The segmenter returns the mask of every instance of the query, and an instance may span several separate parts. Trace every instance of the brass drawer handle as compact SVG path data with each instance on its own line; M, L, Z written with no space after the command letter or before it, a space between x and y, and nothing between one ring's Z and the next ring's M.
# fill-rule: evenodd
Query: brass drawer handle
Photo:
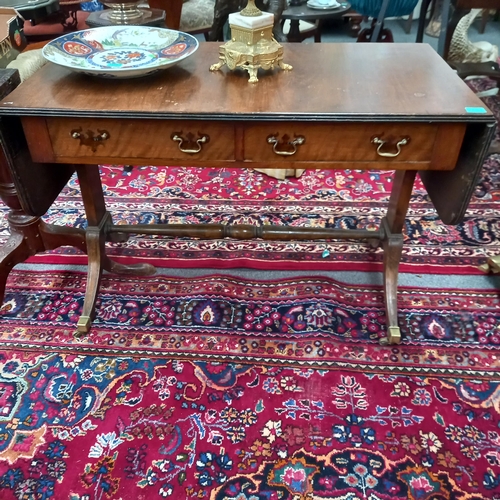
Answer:
M370 141L374 144L378 144L377 150L377 154L382 157L386 157L390 158L397 157L401 152L402 146L407 145L410 141L410 137L405 137L403 138L395 144L397 151L393 153L381 151L385 144L389 142L384 140L377 137L375 137Z
M97 134L91 130L87 130L84 134L82 127L78 127L80 128L71 130L70 134L73 139L80 139L80 145L90 146L92 152L96 152L99 145L103 145L102 142L110 138L109 132L105 130L97 129Z
M284 135L281 141L277 138L278 134L267 136L267 141L269 144L273 144L273 152L279 155L285 156L289 156L294 155L297 151L299 146L305 143L305 138L302 136L296 136L294 140L290 140L290 138L288 135ZM289 149L277 149L277 145L283 145ZM292 147L292 150L289 148Z
M186 139L181 136L182 132L176 132L172 134L171 139L179 143L178 147L181 152L189 154L196 154L202 151L202 145L208 143L210 139L208 135L198 133L199 138L195 140L195 136L191 132L186 134ZM197 144L197 148L190 147L189 146ZM188 146L188 147L182 147L185 142Z

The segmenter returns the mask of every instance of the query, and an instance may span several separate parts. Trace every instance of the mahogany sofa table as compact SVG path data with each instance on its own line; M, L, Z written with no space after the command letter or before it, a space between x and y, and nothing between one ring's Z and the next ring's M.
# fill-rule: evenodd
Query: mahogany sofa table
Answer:
M398 343L400 338L397 315L397 278L403 243L403 228L415 177L418 170L441 218L447 224L457 224L463 217L494 129L494 116L427 44L286 44L284 61L293 65L293 71L277 70L259 73L259 83L250 85L246 72L210 72L208 67L218 59L219 43L202 43L196 53L176 66L150 77L128 80L106 80L78 74L49 63L0 102L1 119L21 120L31 158L29 162L14 162L10 165L24 211L34 216L23 193L22 173L36 179L37 165L76 166L88 224L85 234L89 265L84 305L77 330L84 334L91 327L103 269L121 273L149 274L155 271L148 263L128 267L112 261L105 253L105 241L125 240L130 233L148 233L176 237L296 240L351 238L380 242L384 248L383 267L388 336L381 342ZM240 225L114 225L105 205L98 164L165 165L184 165L215 168L230 167L396 170L387 213L377 231Z

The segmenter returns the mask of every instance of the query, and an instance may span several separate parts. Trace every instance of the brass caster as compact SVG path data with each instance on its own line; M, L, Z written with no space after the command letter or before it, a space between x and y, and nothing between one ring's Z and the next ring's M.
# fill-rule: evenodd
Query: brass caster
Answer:
M500 272L500 256L494 256L489 258L485 264L478 266L478 269L485 273L489 273L491 272L495 274Z
M389 325L387 334L388 344L399 344L401 341L401 335L400 328L396 326L390 326Z
M394 344L399 344L401 341L401 337L400 328L398 327L388 327L387 336L379 339L379 344L383 346Z
M74 335L78 337L86 333L88 333L91 327L92 323L90 317L86 316L80 316L80 317L77 323L77 333Z

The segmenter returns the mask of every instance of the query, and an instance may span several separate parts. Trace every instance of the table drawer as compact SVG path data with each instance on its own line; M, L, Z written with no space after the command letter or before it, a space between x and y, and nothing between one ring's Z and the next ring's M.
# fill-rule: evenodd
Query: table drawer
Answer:
M172 121L152 120L134 120L47 118L46 123L55 158L89 158L115 160L125 159L148 160L159 159L229 161L234 159L234 128L231 123L221 122L170 120Z
M246 161L272 161L278 158L292 162L308 161L369 162L391 161L404 162L428 162L432 159L440 124L404 123L342 123L326 124L296 122L275 123L251 125L246 127L244 135L244 155ZM463 128L461 124L457 126Z

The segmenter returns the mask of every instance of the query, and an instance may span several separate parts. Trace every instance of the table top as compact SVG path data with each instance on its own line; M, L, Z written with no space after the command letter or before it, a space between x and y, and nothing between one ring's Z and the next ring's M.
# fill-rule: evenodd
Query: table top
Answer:
M220 71L210 73L209 66L218 60L219 43L203 42L194 54L173 67L148 77L124 80L109 80L75 73L50 62L0 102L0 114L43 116L83 116L113 118L151 118L229 120L245 120L362 121L473 121L492 122L493 115L466 85L428 44L358 44L354 43L284 44L284 61L293 65L292 71L275 70L259 72L259 83L249 84L247 71L232 72L225 67Z
M287 7L282 14L282 19L299 20L310 21L308 20L327 19L338 18L350 10L351 6L349 2L342 2L338 8L332 9L314 9L310 8L304 3L303 5Z

